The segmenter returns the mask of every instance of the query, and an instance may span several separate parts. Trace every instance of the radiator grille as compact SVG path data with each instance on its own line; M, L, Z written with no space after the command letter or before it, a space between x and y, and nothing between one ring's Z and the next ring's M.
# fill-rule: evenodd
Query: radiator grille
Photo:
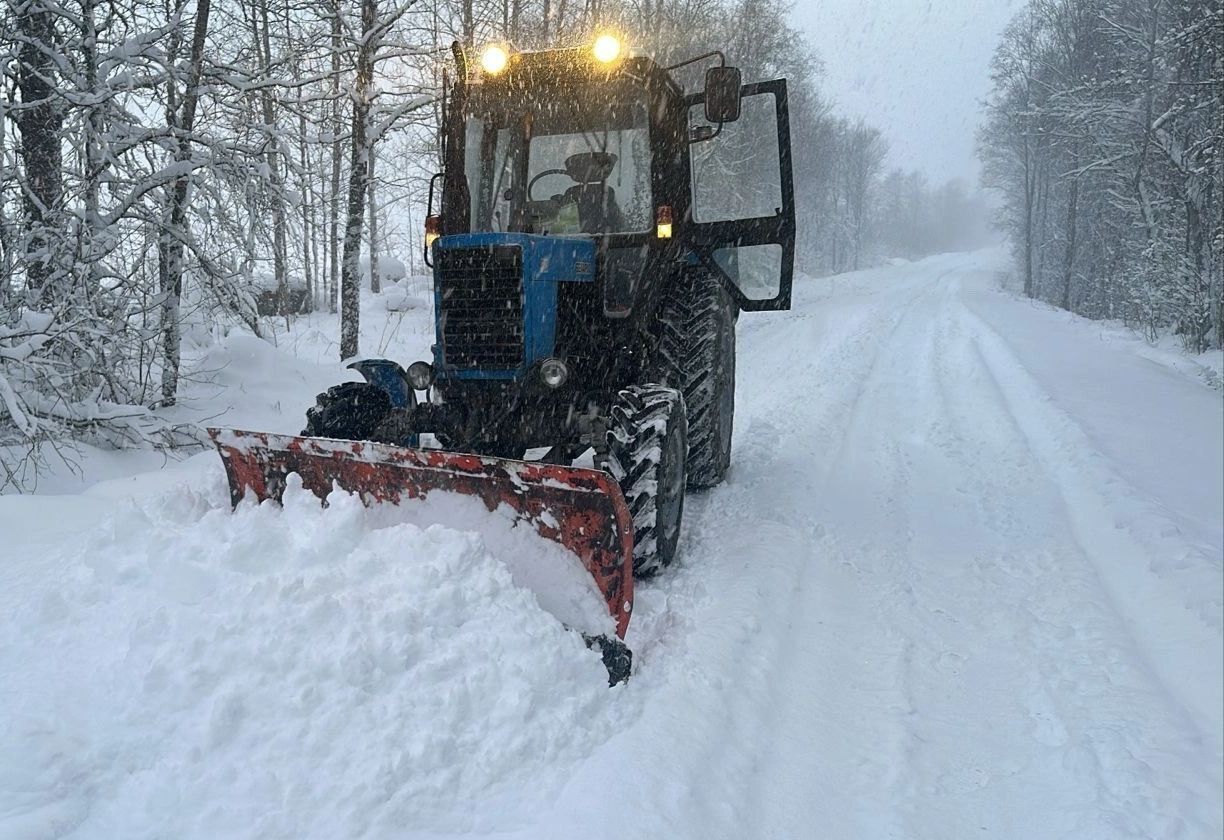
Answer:
M438 266L442 344L446 364L461 369L505 369L521 366L524 357L522 267L522 254L519 246L496 246L491 248L467 248L439 249Z

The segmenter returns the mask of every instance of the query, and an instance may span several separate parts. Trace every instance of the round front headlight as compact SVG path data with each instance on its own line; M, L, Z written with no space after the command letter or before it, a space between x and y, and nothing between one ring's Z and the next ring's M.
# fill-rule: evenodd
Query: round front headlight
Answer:
M411 364L406 371L407 378L411 386L417 390L426 390L433 384L435 377L435 371L429 363L422 361L418 361Z
M542 382L550 388L558 388L564 384L568 377L568 369L564 362L559 359L554 358L544 359L540 366L540 377Z

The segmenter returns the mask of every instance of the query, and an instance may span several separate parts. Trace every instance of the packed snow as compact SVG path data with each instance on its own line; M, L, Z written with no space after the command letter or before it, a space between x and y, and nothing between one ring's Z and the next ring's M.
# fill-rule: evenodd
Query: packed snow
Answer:
M794 310L740 318L735 459L726 485L687 500L682 561L654 580L639 583L628 643L635 653L635 676L611 689L599 657L565 626L606 619L572 557L496 512L446 496L413 507L368 509L341 492L324 509L311 494L290 489L283 508L246 502L231 513L220 462L210 451L165 464L146 455L87 454L78 475L47 476L38 495L0 497L0 838L432 837L953 838L1216 838L1224 831L1224 409L1215 356L1189 360L1002 290L1003 254L952 254L797 284ZM315 392L344 378L326 316L310 316L268 342L237 334L188 337L193 372L178 418L295 433ZM372 297L363 316L363 349L406 362L423 357L430 339L428 307L387 307Z

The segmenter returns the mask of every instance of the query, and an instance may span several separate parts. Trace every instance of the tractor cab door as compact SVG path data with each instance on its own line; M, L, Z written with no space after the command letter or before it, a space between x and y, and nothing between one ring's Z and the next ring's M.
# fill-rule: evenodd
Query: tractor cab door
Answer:
M742 85L740 116L736 121L710 127L704 117L705 91L685 97L689 108L691 195L690 215L686 226L688 241L698 261L719 278L742 311L783 310L790 308L795 242L795 219L786 84L782 79Z

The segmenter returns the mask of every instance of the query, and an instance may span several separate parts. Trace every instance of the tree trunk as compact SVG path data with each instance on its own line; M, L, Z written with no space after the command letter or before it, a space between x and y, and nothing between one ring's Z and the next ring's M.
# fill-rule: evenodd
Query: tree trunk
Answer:
M1049 175L1048 164L1044 162L1039 164L1037 205L1038 209L1038 215L1035 238L1037 242L1044 242L1049 228L1050 198L1051 179ZM1037 250L1034 275L1035 293L1041 296L1043 289L1037 286L1045 287L1046 268L1046 250L1043 246Z
M53 256L58 237L55 231L63 198L61 138L63 119L54 97L56 70L54 64L54 16L46 7L36 2L30 2L17 15L16 24L22 38L18 59L18 83L23 107L16 120L22 136L20 146L25 178L22 200L28 237L25 255L26 281L29 289L45 300L55 293L50 285L56 273Z
M1208 335L1212 325L1210 306L1210 293L1204 256L1206 239L1203 221L1196 204L1192 201L1186 201L1186 246L1190 259L1192 298L1195 302L1204 301L1205 306L1195 306L1189 314L1185 326L1189 335L1188 343L1193 353L1201 353L1209 349Z
M1024 141L1024 250L1024 295L1029 298L1033 297L1034 290L1033 275L1033 254L1035 246L1033 224L1034 218L1034 201L1036 189L1036 179L1030 139L1026 137Z
M299 164L301 172L300 184L302 197L301 209L302 225L306 246L303 253L303 268L305 287L305 298L312 313L315 309L316 295L316 275L318 260L318 248L315 212L315 196L313 178L315 171L306 138L308 128L304 109L299 112L298 128L299 132Z
M362 0L362 37L358 46L356 76L354 82L351 157L346 220L341 275L341 331L340 354L342 360L356 356L359 350L360 286L359 255L368 181L370 153L367 122L369 112L375 50L374 35L377 22L377 0Z
M462 0L462 33L464 46L469 50L473 48L475 37L475 26L473 0Z
M331 29L332 53L331 61L332 83L332 160L330 200L328 209L330 222L329 253L329 279L326 292L328 311L334 314L337 310L337 294L340 280L339 241L339 227L342 145L341 141L342 125L340 99L340 55L342 43L341 10L339 0L334 0L332 7L332 25Z
M267 133L266 158L268 163L272 190L271 201L273 221L273 265L276 284L278 305L281 314L288 314L289 292L287 272L286 217L280 161L280 143L275 123L276 117L272 95L269 21L267 0L263 0L258 5L261 28L258 45L262 53L264 85L261 90L261 102L265 129Z
M90 285L91 290L97 282L97 267L92 257L91 244L101 228L101 221L99 217L99 195L101 182L103 130L102 107L96 102L88 107L85 125L83 180L85 209L85 234L88 238L80 256L90 265L93 275ZM97 35L95 17L95 5L93 0L86 0L81 4L82 54L86 88L92 96L97 96L98 78Z
M191 176L183 172L176 179L172 188L167 224L159 240L159 283L162 300L161 321L163 364L161 387L163 406L171 406L176 402L180 363L180 302L182 293L183 257L187 234L185 221ZM181 111L176 122L177 145L175 161L185 165L191 159L191 137L198 98L211 0L198 0L196 17L192 39L189 70Z
M368 173L368 200L369 228L368 245L370 276L370 291L376 294L381 292L381 279L379 270L378 213L376 194L375 169L376 156L372 147L369 152Z
M1062 270L1062 289L1060 303L1060 307L1067 311L1071 311L1071 293L1077 242L1078 206L1079 184L1078 177L1073 177L1070 183L1065 227L1066 239Z

